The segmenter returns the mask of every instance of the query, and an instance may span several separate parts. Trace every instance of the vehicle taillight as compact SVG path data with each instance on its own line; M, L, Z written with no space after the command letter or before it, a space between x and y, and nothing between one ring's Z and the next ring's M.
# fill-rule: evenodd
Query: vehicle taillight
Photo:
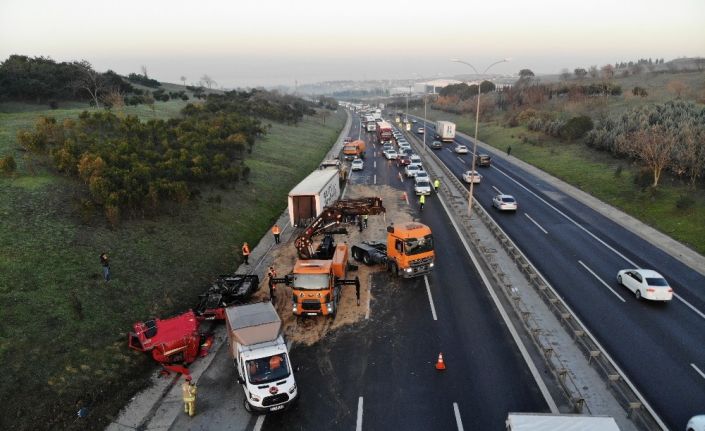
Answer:
M670 287L667 291L670 293L674 292L673 291L672 287L671 289Z
M655 292L655 289L653 288L647 288L646 290L647 292L651 292L651 293Z

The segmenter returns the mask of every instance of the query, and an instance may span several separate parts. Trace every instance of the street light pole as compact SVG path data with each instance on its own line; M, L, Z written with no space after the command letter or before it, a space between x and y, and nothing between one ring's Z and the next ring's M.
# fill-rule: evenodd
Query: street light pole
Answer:
M478 90L476 112L472 160L471 165L471 178L468 199L468 218L471 218L472 214L472 208L474 192L474 182L476 165L478 133L481 90L481 86L482 80L478 85ZM484 70L482 74L479 74L473 65L469 63L456 58L450 60L453 62L461 63L471 67L477 76L484 75L492 67L497 64L510 61L507 59L502 59L491 64Z

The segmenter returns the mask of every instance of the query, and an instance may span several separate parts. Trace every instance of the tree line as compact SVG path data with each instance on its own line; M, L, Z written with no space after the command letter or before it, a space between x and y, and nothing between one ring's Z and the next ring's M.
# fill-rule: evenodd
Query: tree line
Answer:
M182 118L141 122L136 116L119 117L108 111L84 112L75 119L67 119L60 123L53 118L41 117L32 131L20 130L17 137L19 144L32 154L45 155L59 172L80 181L85 187L87 197L82 204L85 209L102 208L111 225L117 224L122 217L156 216L173 205L183 205L199 195L199 187L207 184L228 187L249 176L249 169L244 163L247 153L251 152L256 138L267 131L260 118L291 123L299 122L304 115L313 113L312 104L301 99L261 90L227 92L222 95L210 94L204 103L199 105L188 104L182 111Z

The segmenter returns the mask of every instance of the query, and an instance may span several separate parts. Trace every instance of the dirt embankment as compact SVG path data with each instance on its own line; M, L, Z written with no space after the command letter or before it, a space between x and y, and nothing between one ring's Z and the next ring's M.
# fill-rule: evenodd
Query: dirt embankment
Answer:
M276 287L275 306L283 322L286 338L294 342L309 345L316 343L325 336L328 331L363 320L367 312L370 296L369 282L373 273L386 270L382 265L367 266L353 261L350 256L350 263L358 265L358 270L348 271L347 278L359 277L361 285L361 295L360 306L357 306L354 286L343 286L337 315L334 320L320 316L298 319L292 314L291 289L283 284ZM366 240L383 241L386 237L386 227L391 223L399 224L413 220L409 207L405 201L401 199L399 190L385 185L372 186L366 185L349 185L345 196L349 199L378 196L382 198L387 213L376 216L369 216L367 229L360 232L357 226L347 225L348 234L335 236L337 243L347 243L351 245ZM274 267L280 277L291 271L297 259L297 255L293 239L272 250L274 261ZM270 297L265 276L253 300L266 300Z

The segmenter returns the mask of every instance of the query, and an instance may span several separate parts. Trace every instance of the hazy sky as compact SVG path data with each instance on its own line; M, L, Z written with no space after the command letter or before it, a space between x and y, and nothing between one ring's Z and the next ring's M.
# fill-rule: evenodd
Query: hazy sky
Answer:
M12 54L50 57L58 61L87 59L99 71L110 69L122 74L139 73L143 64L152 78L175 83L184 75L190 84L206 74L225 87L307 83L329 80L446 76L470 72L469 67L448 61L455 56L471 63L480 70L497 60L508 57L513 61L492 67L491 72L511 74L527 67L537 73L556 73L562 70L646 57L670 59L683 56L705 56L705 0L501 0L487 1L455 0L411 1L261 0L201 1L124 0L120 1L80 0L0 0L0 61Z

